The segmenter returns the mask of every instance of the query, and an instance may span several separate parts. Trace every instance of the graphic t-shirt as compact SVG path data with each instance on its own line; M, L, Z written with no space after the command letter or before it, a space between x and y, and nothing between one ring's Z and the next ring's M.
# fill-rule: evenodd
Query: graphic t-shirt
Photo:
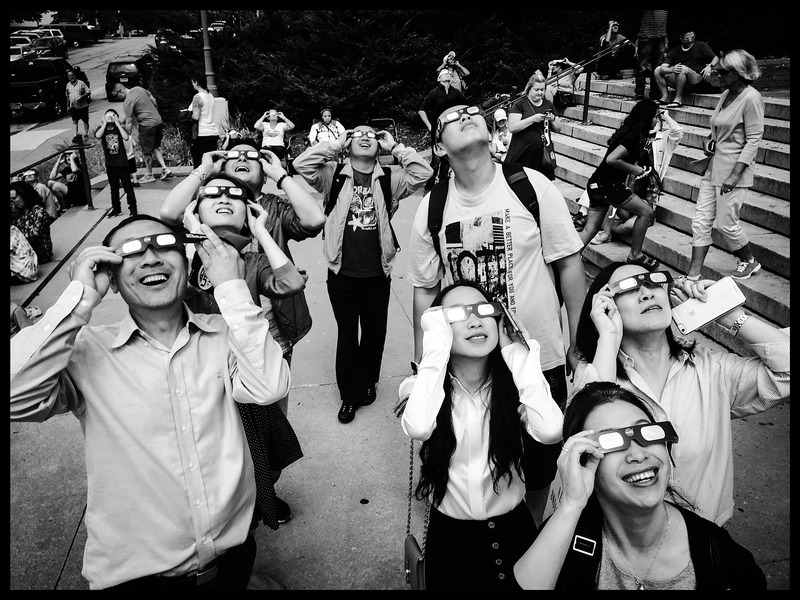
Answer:
M106 125L101 141L102 146L105 156L105 162L106 166L120 167L128 165L127 153L124 142L116 124L110 123Z
M274 129L269 122L264 122L262 145L264 147L285 147L285 135L287 131L287 127L285 123L276 123Z
M409 244L412 255L408 278L414 286L428 288L440 282L442 287L464 279L478 281L492 296L498 296L513 311L532 337L541 344L541 367L545 370L565 364L565 351L561 325L561 311L549 263L580 251L583 246L572 222L565 200L553 183L540 173L526 167L526 172L536 192L540 207L541 231L532 215L509 187L503 174L501 165L497 164L495 176L489 187L476 197L468 198L459 193L454 178L450 180L440 235L440 246L444 262L444 277L427 226L427 218L430 193L423 198L416 213Z
M371 277L384 274L381 263L381 249L372 186L372 173L363 173L353 169L353 194L343 235L342 260L341 274L354 277Z

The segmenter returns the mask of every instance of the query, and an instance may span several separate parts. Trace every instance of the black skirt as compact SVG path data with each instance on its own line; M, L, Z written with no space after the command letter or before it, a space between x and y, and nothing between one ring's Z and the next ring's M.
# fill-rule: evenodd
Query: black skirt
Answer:
M513 573L514 564L528 549L537 536L537 528L526 504L523 500L510 513L482 521L454 519L435 509L431 510L425 553L426 557L426 579L427 589L514 590L520 590Z

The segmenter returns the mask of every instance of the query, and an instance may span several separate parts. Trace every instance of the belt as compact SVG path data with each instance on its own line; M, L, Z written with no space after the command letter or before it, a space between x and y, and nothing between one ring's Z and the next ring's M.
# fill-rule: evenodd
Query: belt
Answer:
M214 559L201 570L194 570L184 574L175 576L155 575L165 586L177 585L182 586L201 586L211 581L216 577L223 562L227 557L231 549L230 549Z

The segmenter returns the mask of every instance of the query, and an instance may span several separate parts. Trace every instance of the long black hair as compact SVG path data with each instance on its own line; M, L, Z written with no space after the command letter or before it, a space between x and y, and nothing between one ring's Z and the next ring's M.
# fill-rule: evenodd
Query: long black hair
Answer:
M636 103L617 131L609 138L608 147L612 148L621 140L636 136L638 140L639 157L631 156L634 162L639 161L641 165L650 165L650 159L646 149L647 138L652 137L650 133L653 121L659 110L658 104L654 100L644 99Z
M523 453L522 435L524 430L519 413L519 393L510 370L502 357L499 342L488 356L487 381L491 382L489 405L489 442L488 459L495 492L501 479L507 476L511 482L515 471L521 477L521 460ZM450 464L456 448L456 442L452 419L452 385L450 377L444 377L444 400L437 416L436 426L430 438L421 444L419 454L421 461L420 479L415 492L416 498L420 500L430 496L433 506L439 506L444 498L449 477ZM478 290L489 301L494 300L481 285L470 281L463 281L446 287L437 294L430 306L440 306L447 293L458 287L471 287Z
M613 273L619 268L627 265L627 263L618 261L610 263L598 273L588 290L581 310L576 333L576 354L578 358L587 362L593 361L596 352L599 335L590 314L594 295L604 286L608 283ZM678 358L683 350L692 355L696 342L684 338L676 339L670 324L665 331L671 357ZM617 378L621 380L628 380L627 375L621 363L617 357ZM651 271L655 270L644 266Z

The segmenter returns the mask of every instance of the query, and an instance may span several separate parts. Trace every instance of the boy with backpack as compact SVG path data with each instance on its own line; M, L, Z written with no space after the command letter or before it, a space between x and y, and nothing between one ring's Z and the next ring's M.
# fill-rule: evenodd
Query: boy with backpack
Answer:
M508 308L541 348L541 364L554 398L563 409L567 397L566 370L567 357L561 325L561 307L562 297L569 324L570 348L574 348L575 332L586 291L585 274L580 257L582 243L574 227L564 198L552 182L539 172L518 165L493 163L490 151L490 136L482 109L477 106L461 105L446 109L436 122L434 152L449 160L452 179L438 182L420 204L415 217L410 240L411 266L408 278L414 287L413 304L415 363L421 358L422 346L421 316L442 286L466 279L477 281ZM543 473L541 453L547 454L549 467L540 478L526 477L527 490L543 490L535 502L543 508L547 487L555 474L555 461L559 447L541 446L539 452L527 451L522 463L526 473ZM537 460L538 467L525 468L525 462ZM542 514L534 512L538 526ZM575 367L570 352L570 367Z
M324 255L328 265L327 289L337 323L336 378L342 404L337 417L341 423L351 423L358 407L372 404L376 398L375 386L379 378L387 327L391 269L399 247L390 221L401 199L408 197L425 184L433 172L427 161L414 150L396 141L388 131L378 131L366 124L341 132L338 138L311 146L294 160L293 166L306 182L323 195L326 220L323 231ZM397 167L382 166L378 159L380 150L390 151L401 164ZM340 166L338 157L345 150L349 154Z

